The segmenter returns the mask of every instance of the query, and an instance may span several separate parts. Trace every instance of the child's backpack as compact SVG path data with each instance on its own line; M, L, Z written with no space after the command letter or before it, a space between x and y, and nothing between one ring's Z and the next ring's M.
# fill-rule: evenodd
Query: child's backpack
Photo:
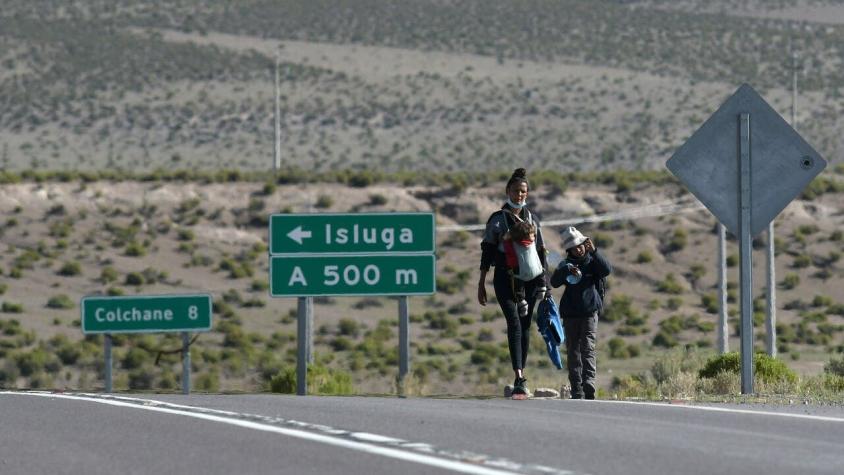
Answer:
M600 297L602 302L604 301L606 293L608 286L607 278L606 276L599 279L595 282L595 287L597 292Z
M528 245L521 244L512 240L504 246L512 246L512 250L516 258L516 262L519 272L512 275L525 282L532 280L542 274L544 270L536 248L535 240ZM532 223L532 217L529 210L527 212L527 221ZM512 219L522 221L515 214L509 213ZM506 215L504 220L509 235L509 223L508 225Z
M513 241L513 245L517 259L519 272L516 275L514 272L514 277L526 282L532 280L544 272L542 265L537 252L535 242L533 242L526 246Z

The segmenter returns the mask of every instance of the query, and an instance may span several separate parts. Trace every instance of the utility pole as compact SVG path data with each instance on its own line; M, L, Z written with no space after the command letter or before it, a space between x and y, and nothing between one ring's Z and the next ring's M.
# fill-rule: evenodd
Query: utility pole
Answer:
M767 354L774 358L778 356L776 336L776 292L775 269L775 252L774 219L769 223L768 230L767 271L767 291L766 346ZM797 83L797 74L800 68L797 63L797 55L792 45L791 50L791 64L790 69L792 73L791 116L791 127L797 130L796 113Z
M273 169L276 175L281 167L281 143L280 120L280 96L279 73L279 59L278 54L276 54L275 67L275 72L274 89L275 93L274 108L274 156Z

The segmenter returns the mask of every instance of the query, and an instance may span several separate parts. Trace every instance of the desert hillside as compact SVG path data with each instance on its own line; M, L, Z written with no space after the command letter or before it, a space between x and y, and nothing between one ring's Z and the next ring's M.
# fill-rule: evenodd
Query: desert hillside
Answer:
M282 162L324 172L335 168L442 171L510 169L513 163L549 170L660 170L671 153L742 83L750 83L790 120L792 67L799 67L796 118L801 133L825 156L836 163L844 150L841 133L844 7L833 1L793 0L773 2L517 0L441 2L368 1L338 2L248 0L234 4L205 0L178 2L14 0L5 4L0 21L0 164L4 169L144 170L189 168L259 170L271 169L274 137L274 63L279 60L281 150Z
M413 389L418 394L496 394L511 378L504 323L496 306L480 307L475 300L480 233L457 230L460 226L481 223L502 201L503 179L458 189L452 184L411 185L377 181L364 186L333 183L102 181L6 183L0 189L3 241L7 247L0 260L2 272L2 361L0 381L4 387L101 388L102 337L82 337L78 302L84 296L210 292L214 298L214 329L199 336L192 348L196 390L266 391L273 376L295 367L295 299L268 298L267 218L270 213L435 211L437 223L437 293L429 297L410 297ZM700 354L714 354L717 321L715 220L671 180L627 182L584 178L567 186L538 184L530 199L545 222L574 222L597 242L614 264L608 307L600 326L599 377L607 390L614 379L648 370L656 357L680 348L696 348ZM786 363L804 375L819 374L832 356L844 349L844 303L841 299L841 192L818 189L791 204L777 220L778 345ZM392 393L397 370L397 304L387 297L316 298L315 317L316 363L349 374L357 393ZM115 388L170 390L178 388L179 355L159 352L179 348L177 335L153 334L115 337ZM551 368L534 329L530 373L535 383L559 388L565 377ZM732 348L737 349L736 243L728 246ZM764 253L756 250L757 345L763 349ZM558 226L544 228L552 250L559 251ZM830 174L840 179L841 167Z
M819 374L844 352L841 252L844 134L844 5L835 0L415 0L183 0L6 0L0 15L0 237L7 248L0 261L0 387L96 388L102 385L102 338L81 335L78 306L82 296L206 292L214 296L214 330L199 336L192 348L196 389L211 391L284 390L295 361L295 300L268 297L267 223L270 213L430 211L437 217L437 294L411 298L413 378L408 390L417 394L497 394L510 375L503 323L494 305L480 308L475 300L480 234L476 229L501 204L503 183L514 167L527 167L534 187L530 202L547 223L545 236L555 249L560 226L576 223L604 249L615 266L599 347L602 391L648 385L665 354L685 362L714 354L716 312L716 221L665 170L665 161L742 83L750 83L786 119L793 122L799 132L831 165L776 221L778 333L781 359L807 378ZM396 301L388 298L316 298L316 372L339 385L328 392L391 393L396 390ZM116 337L116 389L173 390L179 385L175 334ZM550 367L536 336L531 358L531 383L559 387L563 378ZM764 306L764 235L756 239L755 322L761 346ZM736 349L737 248L729 242L731 346ZM694 367L679 362L673 373L680 392L694 385ZM840 373L830 387L844 386L844 361ZM275 170L276 129L281 166Z

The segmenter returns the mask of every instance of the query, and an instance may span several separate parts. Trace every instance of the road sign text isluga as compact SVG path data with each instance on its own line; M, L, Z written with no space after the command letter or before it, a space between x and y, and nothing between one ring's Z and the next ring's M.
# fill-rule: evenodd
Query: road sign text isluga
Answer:
M279 214L270 216L270 292L273 297L347 295L427 295L435 292L435 219L432 213L352 213L348 214Z

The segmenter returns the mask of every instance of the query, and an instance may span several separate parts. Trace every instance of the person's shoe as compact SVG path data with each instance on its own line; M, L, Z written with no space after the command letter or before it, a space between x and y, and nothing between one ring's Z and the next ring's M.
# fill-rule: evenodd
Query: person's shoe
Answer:
M571 394L570 399L583 399L583 396L580 394Z
M586 394L585 395L585 399L590 400L594 400L595 398L595 397L594 393L588 394L590 393Z
M584 384L584 391L585 399L590 400L594 400L595 398L595 389L592 385L588 384Z
M526 378L522 378L516 377L514 381L513 388L513 394L527 394Z

